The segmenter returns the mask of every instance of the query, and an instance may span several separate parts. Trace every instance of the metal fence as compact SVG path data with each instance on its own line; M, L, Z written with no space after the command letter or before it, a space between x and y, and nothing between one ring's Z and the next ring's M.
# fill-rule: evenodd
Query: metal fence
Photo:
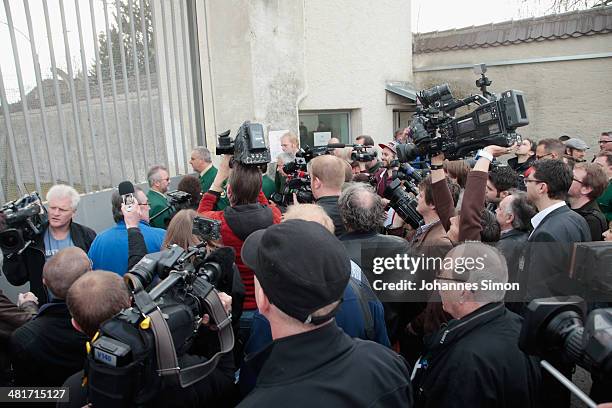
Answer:
M14 199L27 191L37 190L43 195L54 183L68 183L81 192L90 192L117 185L121 180L144 181L148 167L164 163L172 174L187 174L190 150L198 141L201 110L194 96L194 75L200 74L191 63L196 60L197 40L193 38L193 2L189 0L49 0L42 1L4 0L0 18L0 44L4 46L4 57L0 62L0 201Z

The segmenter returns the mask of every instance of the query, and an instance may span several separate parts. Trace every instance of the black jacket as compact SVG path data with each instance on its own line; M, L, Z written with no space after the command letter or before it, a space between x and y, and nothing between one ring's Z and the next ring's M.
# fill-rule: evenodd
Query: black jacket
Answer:
M19 286L24 284L29 281L30 283L30 291L36 295L41 305L48 301L47 294L42 282L42 273L45 262L45 247L43 239L48 227L48 223L43 229L41 234L37 235L33 243L20 254L11 254L5 255L3 271L7 279L12 285ZM81 248L87 253L96 235L93 230L76 222L72 222L70 226L70 236L75 246Z
M246 364L253 364L261 367L256 387L241 403L239 407L318 407L412 407L412 400L408 366L404 359L389 349L373 342L350 338L333 322L308 332L275 340L267 348L247 359Z
M340 213L338 202L339 196L326 196L318 198L315 203L323 208L327 214L332 220L334 224L335 230L335 236L339 237L346 232Z
M556 209L546 216L529 236L523 258L518 264L524 268L520 273L520 286L527 289L527 300L544 297L570 295L580 295L582 291L577 282L569 279L569 269L572 246L574 242L586 242L591 240L591 235L587 224L583 217L571 210L567 205Z
M537 360L524 354L518 347L518 340L521 328L522 320L519 316L507 310L502 303L493 303L484 306L461 319L452 320L438 332L426 339L425 352L417 364L417 369L414 374L413 385L415 392L415 402L417 407L510 407L533 407L538 405L537 392L541 380L541 376Z
M591 234L592 241L603 241L603 237L602 235L608 228L608 223L605 216L597 204L596 200L592 200L580 208L573 210L583 217L587 223Z
M507 163L510 168L518 173L519 175L524 174L524 172L532 166L533 162L535 162L535 156L531 156L528 160L523 163L519 164L518 162L518 158L516 157L509 159Z
M15 374L15 381L17 386L59 386L65 381L67 377L82 369L86 355L85 344L88 340L86 336L72 327L70 314L65 303L60 300L56 300L43 306L35 318L15 331L10 338L9 350Z

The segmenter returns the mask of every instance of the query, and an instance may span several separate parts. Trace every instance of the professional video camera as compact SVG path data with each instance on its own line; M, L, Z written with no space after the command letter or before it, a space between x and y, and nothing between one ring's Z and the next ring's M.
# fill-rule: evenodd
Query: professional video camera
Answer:
M313 158L331 153L327 146L322 146L312 147L306 146L297 152L294 161L287 163L283 166L283 172L287 175L284 188L282 192L272 194L271 200L278 205L287 206L293 204L293 194L295 193L299 203L312 203L314 200L311 189L307 165Z
M103 323L88 349L88 361L86 371L88 382L88 397L93 406L136 406L145 405L153 400L162 387L179 385L184 388L201 380L213 371L221 355L230 351L233 347L234 340L230 316L226 313L214 288L230 287L233 274L234 250L226 247L207 255L206 244L202 243L185 250L175 245L166 251L148 254L125 275L125 280L133 294L135 306L122 311L111 319ZM205 314L209 315L218 336L218 346L204 345L216 351L212 357L205 359L201 347L202 338L212 333L200 325ZM204 231L207 238L213 238L219 229L219 220L194 220L194 231ZM154 288L146 291L156 277L163 279Z
M166 213L170 213L170 218L167 222L180 210L190 208L191 194L183 191L178 190L174 190L166 193L167 203L166 207L150 217L150 221L152 221Z
M421 224L423 220L422 216L416 210L418 202L416 196L419 192L418 189L413 180L400 180L400 178L396 178L384 189L384 197L390 201L389 206L393 208L398 215L414 229L418 228Z
M377 153L376 149L372 146L368 146L356 144L354 145L346 145L346 147L352 147L353 149L351 155L351 160L361 162L369 162L377 158Z
M261 124L246 121L240 126L234 140L230 136L230 129L218 135L218 144L216 150L217 155L227 154L228 155L233 155L233 160L244 165L261 166L270 162L270 151L266 144L263 127Z
M485 63L475 66L475 72L482 76L475 83L482 90L482 95L475 95L462 99L454 99L448 84L438 85L420 92L418 96L420 103L410 125L414 144L404 144L397 147L398 159L402 162L412 161L418 156L433 155L444 153L446 158L452 160L461 158L478 149L492 144L507 147L519 141L520 137L514 130L529 123L526 110L523 92L515 90L507 90L497 97L486 90L491 82L485 75L487 69ZM455 109L472 103L478 104L476 110L455 119Z
M48 219L47 213L37 192L34 192L17 200L6 203L0 209L0 213L5 214L7 227L4 231L0 232L0 249L6 254L11 254L24 249L32 243L37 235L41 234L44 227Z
M577 364L589 371L594 377L610 384L612 377L612 309L597 309L589 314L584 325L586 305L582 298L576 296L556 297L534 300L528 305L520 335L519 346L525 353L543 358L570 364ZM542 360L541 365L556 377L571 391L590 406L596 406L586 395L546 361Z

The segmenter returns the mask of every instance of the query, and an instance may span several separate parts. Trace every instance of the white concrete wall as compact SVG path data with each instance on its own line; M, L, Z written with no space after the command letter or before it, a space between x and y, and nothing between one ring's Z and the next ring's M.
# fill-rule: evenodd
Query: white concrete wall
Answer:
M385 82L394 80L412 81L412 36L410 26L410 2L402 0L366 1L338 0L334 1L318 0L305 1L306 47L305 53L306 81L306 96L299 106L299 110L356 109L351 114L351 130L353 139L360 134L369 134L380 143L393 137L393 105L386 106Z
M207 143L210 148L216 144L216 134L227 129L234 131L245 120L259 121L269 130L289 129L298 134L298 110L323 110L336 109L351 110L352 138L366 132L380 141L390 139L393 131L392 105L386 105L384 86L387 81L398 80L407 81L412 79L410 15L410 2L405 0L389 0L373 2L365 0L350 1L298 0L275 1L265 0L203 0L196 3L199 35Z
M598 150L597 140L602 131L612 129L612 57L598 59L591 59L489 67L487 75L493 82L491 90L499 92L508 89L518 89L525 92L530 124L518 131L525 136L536 139L551 137L557 138L562 134L581 137L591 146L591 154ZM414 68L458 64L474 64L483 62L602 53L612 51L612 33L567 39L547 41L505 46L420 54L414 54ZM428 87L437 83L449 82L459 96L479 91L474 85L476 76L471 69L455 69L441 71L415 72L415 81L419 88Z

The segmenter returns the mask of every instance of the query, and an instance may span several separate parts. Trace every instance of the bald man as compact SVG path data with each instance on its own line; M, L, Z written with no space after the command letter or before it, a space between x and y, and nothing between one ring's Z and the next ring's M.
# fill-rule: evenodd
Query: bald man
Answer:
M313 158L309 164L309 172L311 179L311 187L313 195L316 204L322 207L333 221L335 229L335 235L338 237L345 233L345 228L342 221L338 204L338 200L341 193L341 189L345 179L345 170L346 166L344 160L332 155L324 155Z
M77 247L70 247L61 250L46 262L43 269L43 283L54 299L41 307L36 318L18 329L11 336L9 349L15 374L15 386L60 386L68 376L82 369L86 354L85 347L87 337L72 328L70 314L64 300L72 284L81 276L91 269L91 264L85 252Z

